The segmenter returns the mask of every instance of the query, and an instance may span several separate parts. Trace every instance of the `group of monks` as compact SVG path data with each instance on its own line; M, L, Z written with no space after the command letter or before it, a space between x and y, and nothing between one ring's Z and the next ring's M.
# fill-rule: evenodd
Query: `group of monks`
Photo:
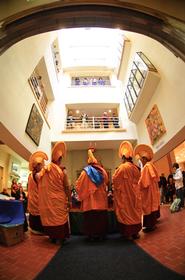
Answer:
M124 140L119 147L119 156L122 160L122 162L113 175L112 179L113 183L114 205L114 209L121 235L127 239L135 239L139 238L139 231L143 228L144 232L149 232L155 228L159 215L160 200L160 196L158 184L159 178L156 170L151 161L153 157L153 152L150 146L143 144L137 145L134 150L130 142ZM69 185L66 169L62 164L62 160L66 153L66 146L64 142L57 142L52 150L51 159L51 163L45 165L44 161L49 159L44 152L38 151L32 154L29 161L30 174L28 180L28 199L29 225L32 232L36 234L43 233L48 236L52 242L59 242L63 244L70 235L69 215L71 191ZM101 163L98 162L94 154L94 148L89 148L87 166L85 166L76 182L75 187L78 199L81 203L81 210L84 216L84 234L91 240L102 240L106 238L108 226L108 218L107 214L108 206L107 192L108 176ZM142 169L133 163L133 157L139 159L142 164Z

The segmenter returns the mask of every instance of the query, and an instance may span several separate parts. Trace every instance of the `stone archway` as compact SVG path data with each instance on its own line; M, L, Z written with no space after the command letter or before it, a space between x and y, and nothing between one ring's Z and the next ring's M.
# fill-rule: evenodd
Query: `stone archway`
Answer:
M62 1L40 6L27 10L25 10L6 19L1 23L0 36L0 52L1 54L14 44L23 39L38 34L63 28L86 27L97 27L118 28L143 34L157 40L179 57L185 61L185 22L178 19L176 19L140 5L129 5L122 2L114 1L113 0L108 3L104 1L87 1L79 1L79 3L65 3Z

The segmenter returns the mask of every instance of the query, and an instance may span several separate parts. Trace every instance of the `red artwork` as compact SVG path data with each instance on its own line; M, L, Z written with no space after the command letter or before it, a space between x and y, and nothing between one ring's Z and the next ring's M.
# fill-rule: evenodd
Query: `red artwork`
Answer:
M162 136L166 131L166 129L163 122L162 118L158 109L157 105L154 105L151 111L145 121L147 128L148 132L151 142L152 145L154 145Z

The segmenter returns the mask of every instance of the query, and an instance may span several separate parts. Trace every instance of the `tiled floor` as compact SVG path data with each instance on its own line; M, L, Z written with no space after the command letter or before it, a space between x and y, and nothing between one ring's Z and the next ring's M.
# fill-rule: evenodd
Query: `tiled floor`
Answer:
M148 233L141 233L141 239L137 240L137 244L143 248L147 252L155 258L164 265L177 272L181 274L185 275L185 209L175 213L171 214L169 210L169 205L165 205L161 207L161 216L156 230L152 232Z
M59 248L59 245L56 245L49 242L47 237L34 235L29 232L25 234L25 240L19 244L9 247L0 246L0 254L1 258L0 265L0 280L29 280L34 279L35 276L43 269Z
M179 273L185 275L185 209L177 213L171 214L169 210L169 206L161 206L161 218L156 231L149 233L141 233L141 238L135 242L147 252L166 266ZM38 274L49 261L59 248L59 245L52 244L49 242L47 237L31 235L29 232L25 234L25 239L23 242L11 247L0 246L0 254L1 258L0 263L0 280L31 280Z

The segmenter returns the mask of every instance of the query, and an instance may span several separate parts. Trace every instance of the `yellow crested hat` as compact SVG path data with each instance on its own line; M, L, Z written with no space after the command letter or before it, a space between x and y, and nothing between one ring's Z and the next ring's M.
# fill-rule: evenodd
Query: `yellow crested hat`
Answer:
M88 164L97 163L98 163L98 162L94 156L93 152L94 150L94 148L90 149L92 148L88 149Z
M128 141L124 141L120 144L119 151L119 156L121 159L124 155L126 158L133 157L133 149L132 144Z
M66 144L64 142L60 141L61 142L57 142L54 146L52 150L52 156L51 154L52 161L56 162L61 156L64 157L65 157L67 148L66 149Z
M33 171L33 170L38 163L42 163L44 160L48 160L48 158L47 154L41 151L38 151L34 153L30 156L29 161L29 170L32 171Z
M136 146L134 150L134 156L137 157L141 157L139 158L145 157L149 160L152 160L153 156L154 156L152 148L148 145L144 144L140 144Z

